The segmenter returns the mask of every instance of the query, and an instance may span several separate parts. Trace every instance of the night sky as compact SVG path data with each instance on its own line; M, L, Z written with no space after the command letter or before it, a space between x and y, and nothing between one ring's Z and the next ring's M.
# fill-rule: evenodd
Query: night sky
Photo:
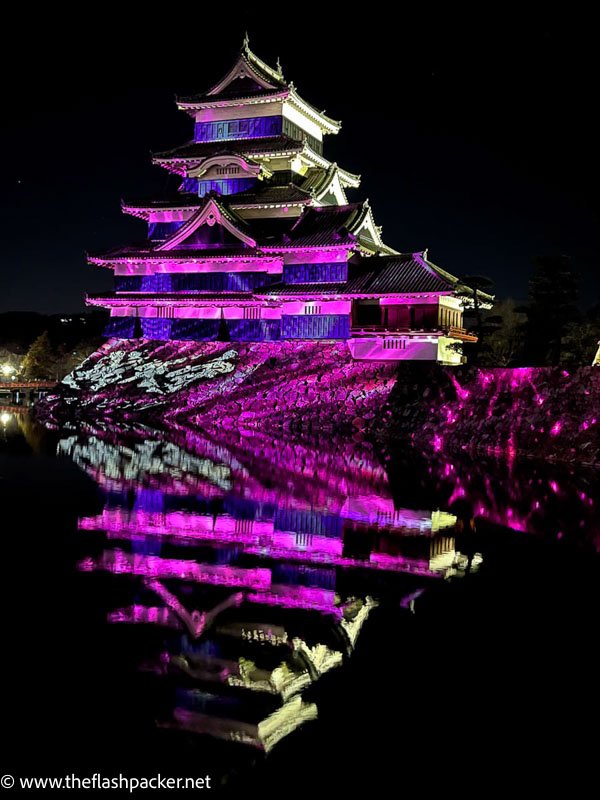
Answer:
M294 81L302 96L344 124L339 135L325 138L325 155L362 177L361 189L349 192L350 200L369 198L387 243L404 252L428 247L431 260L455 274L486 274L496 282L496 295L525 298L531 258L537 254L569 254L581 276L582 303L597 302L600 291L600 253L598 231L600 173L594 28L590 20L495 18L488 8L485 18L406 18L373 14L378 5L367 4L363 10L324 19L314 6L278 6L277 21L269 23L268 5L240 17L233 9L208 19L201 10L186 12L181 5L169 25L169 11L145 27L128 30L108 16L97 24L80 18L80 35L59 34L56 18L46 33L43 19L23 57L28 69L20 70L5 52L1 141L4 160L0 176L3 234L1 261L0 311L23 310L50 312L82 310L84 293L111 288L111 272L86 265L84 252L143 240L145 223L120 214L120 199L152 195L176 189L177 180L150 163L150 153L176 146L192 137L192 120L174 107L174 95L199 92L217 81L232 64L246 28L254 51L271 64L280 56L286 79Z

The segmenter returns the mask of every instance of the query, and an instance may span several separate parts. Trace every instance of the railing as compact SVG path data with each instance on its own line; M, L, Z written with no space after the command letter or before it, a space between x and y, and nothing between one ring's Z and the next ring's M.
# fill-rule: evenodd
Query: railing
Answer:
M407 327L394 327L379 325L356 325L351 327L351 335L370 334L391 333L408 334L418 332Z
M26 389L49 389L53 388L57 385L58 381L24 381L0 380L0 390L20 391Z
M478 342L478 337L470 333L463 327L451 326L448 330L448 336L460 339L464 341L474 342Z
M353 325L350 330L352 336L373 335L391 335L398 334L407 336L429 334L445 335L454 338L470 342L476 342L478 337L470 333L464 328L456 326L451 326L447 328L425 328L419 329L404 327L395 327L380 325Z

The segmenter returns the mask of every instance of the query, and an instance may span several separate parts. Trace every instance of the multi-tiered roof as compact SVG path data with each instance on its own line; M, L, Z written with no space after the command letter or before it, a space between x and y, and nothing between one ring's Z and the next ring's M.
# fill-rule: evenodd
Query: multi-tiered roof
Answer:
M246 37L235 62L225 76L204 93L178 99L177 106L195 120L194 139L182 146L153 155L153 163L182 178L177 192L165 198L124 200L123 211L148 223L148 238L144 243L89 255L91 263L114 269L117 292L88 301L109 308L118 319L110 332L131 337L132 318L142 318L143 335L173 338L185 329L185 338L212 338L215 326L200 325L193 336L191 325L144 323L144 319L190 317L190 303L197 307L197 318L213 318L210 309L241 301L228 315L257 322L234 326L234 338L264 338L263 314L253 315L244 308L279 307L279 312L268 312L269 338L298 338L291 331L303 331L301 338L321 338L324 320L291 325L289 317L304 314L341 318L324 327L335 335L326 338L348 338L355 316L351 301L369 299L383 304L388 296L396 302L424 300L430 304L432 295L452 297L456 292L457 279L428 261L427 252L400 254L384 242L368 201L351 203L346 192L359 188L361 177L339 167L324 156L324 137L339 132L341 124L304 100L278 65L272 68L251 51ZM340 304L308 309L287 302L290 297L311 300L339 298Z

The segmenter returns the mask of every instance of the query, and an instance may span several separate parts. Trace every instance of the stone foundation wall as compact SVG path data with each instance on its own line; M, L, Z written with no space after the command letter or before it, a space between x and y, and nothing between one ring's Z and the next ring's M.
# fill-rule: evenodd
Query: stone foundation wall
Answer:
M353 361L345 342L300 342L262 343L121 341L113 340L102 347L65 379L58 392L40 405L39 414L49 419L65 417L120 419L146 418L176 424L206 427L268 429L362 431L376 426L395 380L397 366L392 363L369 363Z
M557 368L494 369L446 368L433 363L353 361L345 342L302 341L271 343L112 341L103 346L65 380L57 393L40 404L38 413L49 422L75 418L121 422L140 420L205 430L289 431L302 435L332 432L366 434L388 443L408 440L424 451L472 450L511 458L517 454L588 464L600 464L600 368L584 367L573 373Z
M509 457L519 455L596 465L600 464L600 369L588 366L572 372L557 368L490 369L450 369L432 365L408 365L401 369L384 418L384 428L389 439L409 439L423 449L438 451L468 450Z

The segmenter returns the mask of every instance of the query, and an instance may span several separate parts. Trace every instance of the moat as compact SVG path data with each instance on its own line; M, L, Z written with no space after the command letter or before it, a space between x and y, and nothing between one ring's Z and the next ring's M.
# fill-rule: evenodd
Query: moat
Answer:
M23 765L23 774L132 774L211 775L218 787L374 787L396 781L447 785L450 774L474 774L502 760L510 730L512 758L531 758L534 747L585 750L577 720L583 707L593 716L592 677L580 665L593 663L599 594L597 549L600 542L599 473L531 462L460 459L405 450L380 454L361 436L315 440L228 430L209 436L184 428L159 430L98 424L48 432L25 414L3 413L0 428L0 492L4 537L4 627L5 729L11 733L6 763ZM515 723L527 708L527 727Z

